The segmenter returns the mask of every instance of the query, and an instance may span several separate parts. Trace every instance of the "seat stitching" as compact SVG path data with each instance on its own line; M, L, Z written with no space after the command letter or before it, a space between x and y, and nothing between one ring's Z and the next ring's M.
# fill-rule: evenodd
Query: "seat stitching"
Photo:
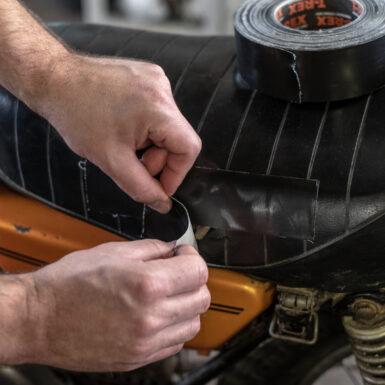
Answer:
M266 234L263 234L263 240L264 256L264 265L267 266L268 264L268 251L267 242L267 238Z
M105 31L106 27L104 26L103 26L98 29L98 31L94 34L91 39L84 48L81 49L85 51L90 49L93 43L95 43L102 33Z
M283 115L277 132L276 135L273 146L268 165L266 172L266 175L270 175L275 159L276 154L280 140L280 139L282 135L283 129L286 123L291 104L292 103L288 102L283 113Z
M135 33L131 36L124 42L122 47L118 48L114 56L119 56L127 47L130 42L136 37L137 37L146 32L147 31L136 31L136 33Z
M282 134L283 129L287 120L288 115L290 108L291 103L289 102L288 102L283 113L283 114L275 139L270 157L266 172L266 175L270 175L273 165L278 147L279 142ZM266 266L268 263L268 253L267 238L265 234L263 235L264 251L264 260ZM266 202L266 207L268 207L267 203Z
M74 25L72 24L67 24L65 28L59 33L55 31L54 30L54 34L58 36L62 39L63 39L64 34Z
M211 37L206 40L187 64L178 79L174 88L173 94L174 98L175 98L179 90L188 71L199 55L214 38L215 37Z
M80 170L80 182L82 198L84 214L84 218L88 219L89 215L88 216L89 210L89 199L88 195L87 174L87 163L88 163L87 159L83 159L78 162L78 166Z
M46 143L46 158L48 175L48 179L50 190L52 203L56 204L56 200L54 186L52 175L51 163L50 148L50 140L52 128L49 122L47 122Z
M118 213L114 213L113 215L112 213L112 216L116 221L117 228L119 233L122 233L121 221L120 216L122 216Z
M313 147L311 156L308 167L306 179L311 179L311 176L313 171L314 165L318 151L324 128L327 118L330 105L330 101L325 104L325 107L317 133L315 141ZM307 240L303 240L303 250L305 254L308 250Z
M228 259L228 239L227 230L225 230L224 243L224 264L226 267L229 266Z
M142 215L142 224L141 228L140 239L144 239L145 233L146 216L147 212L147 208L146 204L143 204Z
M16 156L17 166L22 187L25 188L25 181L21 163L18 135L19 110L20 101L17 99L14 103L14 130L15 150Z
M178 38L180 37L178 36L172 36L159 48L158 49L153 55L150 60L153 61L173 42Z
M310 179L312 174L316 156L318 152L320 141L322 136L328 113L330 105L330 101L325 104L325 109L319 126L316 138L314 143L312 152L308 167L306 179Z
M226 166L226 170L229 170L236 150L237 148L240 137L251 107L257 92L256 90L251 93L249 100L243 113L235 136L231 147Z
M230 68L231 68L235 60L236 56L234 55L231 60L230 62L219 79L207 105L198 125L196 132L199 134L201 131L207 118L213 103L215 99L222 82Z
M350 209L351 193L351 189L354 177L354 174L359 153L361 146L366 125L367 117L372 97L372 93L368 96L363 113L362 118L357 136L356 142L354 150L350 167L347 186L345 204L345 232L349 232L350 228Z

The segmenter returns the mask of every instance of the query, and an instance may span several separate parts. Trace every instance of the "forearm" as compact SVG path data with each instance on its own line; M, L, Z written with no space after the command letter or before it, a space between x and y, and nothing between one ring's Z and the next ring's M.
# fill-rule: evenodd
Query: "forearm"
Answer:
M34 286L30 275L0 275L0 365L12 365L30 362L32 357L36 355L41 340L40 336L43 331L38 326L38 320L41 315L38 309L38 302L34 300L35 296Z
M51 124L74 152L92 162L113 179L119 187L135 200L145 204L162 213L168 213L173 205L169 197L174 194L193 165L201 149L201 140L179 109L174 100L170 83L164 71L155 64L119 58L91 57L74 53L47 31L15 0L0 0L0 83ZM139 160L135 151L147 148L152 144L151 148L144 153L143 159ZM152 177L161 174L160 179Z
M69 54L67 48L53 36L20 4L18 0L1 0L0 5L0 84L6 88L32 108L45 91L56 68L61 63L65 61Z

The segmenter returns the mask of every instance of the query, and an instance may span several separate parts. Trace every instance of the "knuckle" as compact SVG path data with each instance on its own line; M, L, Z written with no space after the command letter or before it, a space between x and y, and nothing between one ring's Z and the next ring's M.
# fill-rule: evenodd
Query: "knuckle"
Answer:
M155 99L159 99L161 101L167 100L170 98L171 86L170 82L164 71L162 67L159 66L152 63L151 68L152 84L152 88L154 95Z
M191 255L199 255L196 250L193 246L189 245L186 244L186 245L179 246L178 251L180 254Z
M190 334L188 338L190 338L189 339L194 337L199 333L201 325L200 316L196 317L192 320L191 325Z
M170 85L169 79L168 78L165 73L165 72L162 67L159 66L154 64L153 66L152 64L152 71L154 78L155 76L156 81L162 85Z
M122 241L123 242L110 242L97 246L99 252L112 256L115 255L121 255L127 252L127 250L131 247L131 243Z
M162 67L156 64L151 64L151 70L154 75L160 77L166 77L165 73Z
M207 283L209 275L209 272L208 267L206 263L203 259L202 257L198 256L197 259L197 263L196 261L198 272L198 278L199 284L201 284L202 285Z
M202 149L202 141L200 137L195 132L191 127L191 131L190 131L188 136L187 137L187 141L186 152L188 156L195 160L196 157L198 156Z
M135 357L135 360L139 362L142 357L146 357L149 349L148 348L145 344L141 343L136 343L131 347L130 352L133 357Z
M204 313L209 309L211 302L211 295L206 285L203 290L204 292L202 296L202 313Z
M155 108L160 109L162 109L164 115L165 113L165 109L170 107L171 102L168 85L165 86L163 81L158 80L158 84L159 86L158 88L153 90L152 97L152 102Z
M201 138L197 135L194 135L194 136L191 142L191 152L195 155L197 155L201 152L202 148L202 142Z
M184 253L187 257L188 256L191 267L190 271L191 277L195 274L197 278L197 285L201 286L207 283L209 275L209 272L208 267L206 263L202 257L198 254L194 248L190 249L190 245L189 248L183 248L182 256ZM190 250L195 252L188 252Z
M129 190L127 192L134 201L141 203L149 204L157 200L156 191L155 192L153 186L145 186L141 184L136 186L135 187L131 192L130 189L126 189Z
M167 92L168 95L171 90L171 86L169 78L163 73L164 74L160 77L159 81L160 83L164 88Z
M138 294L141 300L145 302L148 302L158 295L160 289L158 281L153 277L150 275L146 275L139 281L138 286Z
M138 326L138 329L139 335L143 336L147 336L152 335L157 331L159 327L159 323L156 318L151 316L148 316L143 318Z
M165 243L159 240L153 239L148 239L143 242L145 242L145 246L150 250L150 249L155 253L153 254L159 255L163 254L165 247L164 248Z

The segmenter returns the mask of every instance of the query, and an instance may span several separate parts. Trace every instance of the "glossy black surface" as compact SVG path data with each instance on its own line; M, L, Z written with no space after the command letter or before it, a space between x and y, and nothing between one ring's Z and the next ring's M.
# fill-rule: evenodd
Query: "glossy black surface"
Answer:
M191 212L195 224L225 230L248 233L249 237L261 233L296 239L311 240L315 238L315 216L318 191L318 181L295 178L259 175L195 167L189 174L178 194L179 198L187 204L187 209Z
M385 119L384 114L385 90L380 90L368 96L342 102L297 105L272 99L254 92L239 90L234 83L235 53L234 39L230 37L182 37L108 27L77 25L61 25L56 29L69 44L85 52L141 58L161 64L170 79L177 104L203 139L203 150L194 169L178 193L189 208L193 223L205 226L214 226L199 244L200 250L210 265L241 271L289 285L314 287L339 291L355 291L375 288L385 284L385 220L381 218L385 211ZM141 231L143 206L135 204L92 164L81 159L70 151L52 127L34 114L3 89L0 95L0 167L4 181L37 196L74 215L104 226L130 239L137 238ZM282 204L270 206L272 191ZM230 218L236 218L243 226L233 226ZM271 186L273 179L279 182L274 191ZM249 212L246 207L258 207ZM319 184L318 199L315 188Z

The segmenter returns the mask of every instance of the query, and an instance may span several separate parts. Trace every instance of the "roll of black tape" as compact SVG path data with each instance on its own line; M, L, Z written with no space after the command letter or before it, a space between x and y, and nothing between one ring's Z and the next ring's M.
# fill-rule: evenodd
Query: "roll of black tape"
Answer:
M379 0L249 0L244 3L235 16L235 32L237 44L239 67L237 78L240 83L274 97L295 102L316 102L348 99L369 93L385 85L385 0Z

